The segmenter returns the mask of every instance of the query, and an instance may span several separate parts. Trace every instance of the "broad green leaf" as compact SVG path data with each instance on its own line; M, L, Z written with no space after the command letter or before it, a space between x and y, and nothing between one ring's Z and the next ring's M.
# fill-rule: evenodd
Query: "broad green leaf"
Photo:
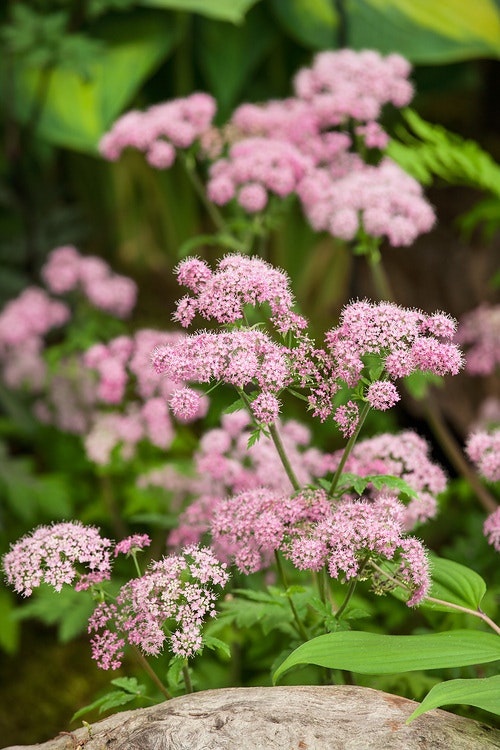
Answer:
M345 631L326 634L313 639L299 646L281 665L274 674L274 683L286 671L294 666L302 664L312 664L333 669L342 669L365 674L388 674L400 672L459 667L495 661L500 659L500 639L497 635L480 631L455 630L421 635L397 636L355 631Z
M313 49L324 49L337 47L337 34L338 22L334 4L329 0L272 0L273 11L284 28L295 40Z
M86 81L74 71L57 66L47 76L47 92L37 126L37 133L43 138L57 145L88 152L96 152L98 140L131 100L144 81L167 56L179 39L178 26L173 18L165 13L150 11L139 11L118 17L114 15L112 23L103 21L95 26L95 38L103 42L103 49L90 66L90 78ZM15 72L16 103L19 118L26 122L35 108L39 98L41 77L45 74L38 69L19 65Z
M428 596L471 609L477 610L486 592L486 583L479 574L467 567L453 561L431 555L430 557L431 567L432 585ZM450 611L447 607L424 600L420 606L441 611Z
M358 50L371 46L383 53L399 52L415 63L429 64L456 61L479 56L500 57L500 13L493 0L477 0L473 3L467 0L420 0L353 0L351 4L352 11L349 15L348 34L348 44Z
M456 704L469 705L500 715L500 674L488 678L468 679L459 679L447 681L434 686L419 706L408 719L408 723L423 713L441 706Z
M219 106L219 116L228 116L239 95L243 93L245 85L253 72L270 51L277 32L269 22L265 13L256 7L246 20L244 25L238 27L213 21L206 19L199 27L198 61L209 88L216 98Z
M345 12L347 45L354 49L376 49L383 53L399 52L415 63L442 63L478 57L500 57L500 11L494 0L438 0L351 0L344 4ZM335 48L338 44L337 35L338 21L331 0L272 0L275 13L287 32L301 43L313 49Z
M256 4L260 0L139 0L140 5L180 11L191 13L196 13L223 21L227 21L238 24L243 22L245 15L252 6Z

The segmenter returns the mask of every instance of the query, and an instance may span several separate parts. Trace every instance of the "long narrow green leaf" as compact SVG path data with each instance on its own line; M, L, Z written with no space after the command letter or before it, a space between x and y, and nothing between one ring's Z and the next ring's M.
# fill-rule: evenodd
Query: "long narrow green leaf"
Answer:
M407 723L424 713L435 708L446 705L461 704L469 705L500 715L500 674L488 678L451 680L437 685L433 687L417 709L408 718Z
M275 672L273 678L275 682L286 671L292 667L302 664L312 664L333 669L342 669L365 674L388 674L401 672L458 667L500 660L500 637L481 631L456 630L422 635L397 636L355 631L344 631L326 634L313 639L303 644L290 654Z
M217 19L234 23L243 23L246 12L260 0L139 0L141 5L161 8L199 14Z

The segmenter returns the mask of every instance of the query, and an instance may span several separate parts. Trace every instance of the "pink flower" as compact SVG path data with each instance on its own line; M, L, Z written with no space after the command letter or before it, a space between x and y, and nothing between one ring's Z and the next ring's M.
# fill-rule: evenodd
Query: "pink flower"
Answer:
M38 587L44 582L60 592L64 584L71 584L87 572L94 575L94 583L109 578L110 564L110 551L111 543L109 539L101 537L97 528L76 522L62 522L49 527L41 526L15 543L3 559L3 565L8 583L19 593L26 597L32 595L32 589Z
M344 437L347 438L351 437L354 433L358 424L359 418L359 410L357 405L351 400L347 404L339 406L334 413L334 420L337 424Z
M200 415L201 401L201 397L198 392L188 387L184 387L175 391L170 398L169 405L174 415L179 421L186 422L191 421Z
M488 305L484 304L463 316L460 322L456 337L457 343L466 344L466 370L472 375L487 375L493 373L500 364L500 305Z
M151 541L150 537L146 534L141 535L135 534L122 540L115 545L114 556L117 557L119 553L121 553L128 556L150 545Z
M395 405L400 399L400 397L394 384L389 381L376 381L371 383L367 390L366 397L372 408L384 411Z
M206 93L195 93L190 96L155 105L144 111L130 111L116 121L110 131L104 135L99 144L100 151L105 158L113 161L118 159L125 148L132 147L144 152L148 161L157 168L169 168L175 159L176 149L185 149L189 147L209 130L216 108L215 100Z
M251 407L257 421L262 424L271 424L278 418L280 407L280 403L278 399L274 394L263 391L252 401Z
M493 482L500 480L500 428L488 432L481 430L470 435L466 444L466 451L470 459L476 466L479 472L488 480Z
M500 552L500 507L489 515L484 524L483 531L489 542L496 550Z
M152 562L144 576L131 580L120 589L115 604L100 603L89 620L89 631L92 635L92 655L102 669L115 669L120 666L124 647L126 643L136 646L147 655L158 655L163 649L167 640L166 630L170 633L168 646L174 655L190 658L200 651L203 645L202 630L204 620L215 615L216 587L225 587L229 577L225 565L216 558L210 549L193 546L184 549L182 555L172 555Z

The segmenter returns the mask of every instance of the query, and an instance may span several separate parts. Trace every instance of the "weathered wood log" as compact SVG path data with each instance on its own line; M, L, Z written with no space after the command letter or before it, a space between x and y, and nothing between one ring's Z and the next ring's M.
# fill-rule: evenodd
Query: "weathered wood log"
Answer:
M24 746L24 750L158 750L418 750L491 750L500 748L500 731L472 720L439 710L422 715L408 725L404 723L417 704L404 698L367 688L351 686L285 686L272 688L242 688L211 690L177 698L152 707L119 713L92 725L69 732L63 732L54 739L39 745ZM21 750L20 745L3 750Z

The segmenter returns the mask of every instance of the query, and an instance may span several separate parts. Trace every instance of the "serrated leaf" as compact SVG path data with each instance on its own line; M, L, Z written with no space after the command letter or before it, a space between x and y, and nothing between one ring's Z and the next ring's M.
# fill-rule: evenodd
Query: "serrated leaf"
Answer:
M367 482L372 484L378 490L385 489L383 488L393 489L410 497L418 498L418 492L411 487L405 480L399 477L395 477L391 475L382 474L380 475L367 475L365 478Z
M223 641L213 636L205 634L203 637L203 642L206 647L211 650L217 651L221 653L228 658L232 657L231 656L231 651L229 645Z
M87 705L83 707L73 714L71 721L72 722L84 715L98 708L100 713L113 708L123 705L133 700L138 696L118 690L109 692Z
M356 474L349 472L342 473L339 481L339 485L344 492L347 489L352 488L358 495L362 495L368 483L368 479L366 477L362 477ZM327 483L327 487L324 487L325 489L329 489L331 483Z
M500 660L500 639L497 635L480 631L455 630L421 635L397 636L366 632L352 631L337 632L320 636L301 645L282 663L273 676L274 683L286 671L292 667L303 664L312 664L332 669L342 669L365 674L384 674L431 669L452 668L485 663Z
M242 399L238 398L231 404L223 409L222 414L229 414L234 413L238 411L244 411L246 408L244 403Z
M406 723L410 722L420 715L428 711L442 706L458 704L474 706L500 716L500 674L488 678L468 679L459 679L447 681L434 686L429 692L418 708L411 714Z
M145 686L139 683L135 677L119 677L111 680L111 684L117 687L126 692L130 693L134 695L138 695L142 694L145 690Z

